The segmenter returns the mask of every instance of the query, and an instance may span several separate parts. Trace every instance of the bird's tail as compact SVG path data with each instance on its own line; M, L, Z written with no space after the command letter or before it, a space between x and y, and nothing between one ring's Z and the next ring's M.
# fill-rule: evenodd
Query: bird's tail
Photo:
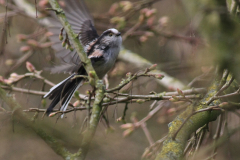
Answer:
M43 97L45 98L49 97L50 101L51 99L52 101L50 105L47 109L46 114L48 115L52 112L54 107L60 102L60 106L61 106L60 110L62 111L66 111L68 105L72 97L77 89L81 86L83 79L84 78L78 77L79 78L74 78L74 77L76 74L75 73L73 74L61 82L51 88L50 91Z

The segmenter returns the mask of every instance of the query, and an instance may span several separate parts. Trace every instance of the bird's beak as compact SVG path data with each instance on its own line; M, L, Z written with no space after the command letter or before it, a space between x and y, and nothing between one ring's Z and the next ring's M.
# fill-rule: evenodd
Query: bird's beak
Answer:
M119 32L115 35L118 36L122 35L121 34L121 32Z

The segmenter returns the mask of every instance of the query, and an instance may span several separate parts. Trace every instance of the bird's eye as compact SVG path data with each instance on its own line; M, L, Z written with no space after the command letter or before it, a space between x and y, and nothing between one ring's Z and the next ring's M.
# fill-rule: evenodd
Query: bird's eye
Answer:
M110 38L113 34L114 33L109 33Z

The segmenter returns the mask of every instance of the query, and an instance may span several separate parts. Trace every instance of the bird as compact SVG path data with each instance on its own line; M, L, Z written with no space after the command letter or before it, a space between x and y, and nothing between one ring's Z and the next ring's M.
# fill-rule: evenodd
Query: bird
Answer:
M73 29L75 33L79 35L78 38L80 42L84 48L85 53L91 61L93 67L98 77L102 79L107 73L114 65L120 51L122 43L122 39L121 34L117 29L113 28L107 29L99 36L94 26L93 18L91 16L83 0L65 0L62 7L69 22ZM45 94L43 98L48 98L52 101L46 111L47 116L48 115L53 112L54 107L60 104L60 111L66 111L69 103L77 89L81 86L85 79L81 77L73 78L77 75L88 75L82 64L79 56L75 49L69 50L63 48L62 43L59 39L59 33L62 26L55 16L51 20L50 18L51 26L48 31L53 35L48 39L53 43L52 47L56 52L56 57L58 57L61 63L60 65L51 68L51 73L70 73L70 76L65 79L51 88L49 92ZM68 36L63 29L63 35Z

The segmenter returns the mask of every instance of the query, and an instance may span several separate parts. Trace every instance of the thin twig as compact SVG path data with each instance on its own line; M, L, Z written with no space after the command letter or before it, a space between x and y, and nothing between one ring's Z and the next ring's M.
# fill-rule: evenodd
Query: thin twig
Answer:
M120 90L122 88L130 82L140 77L156 77L156 74L149 73L150 71L148 67L144 72L140 73L138 73L138 72L133 75L134 76L130 75L129 76L127 79L122 80L122 82L118 86L111 89L106 90L107 93L109 93ZM165 76L161 75L158 75L160 80L161 79Z
M154 142L152 137L148 129L147 130L147 126L145 122L141 122L140 124L136 117L133 118L134 123L134 127L139 126L140 125L148 141L151 147L154 143Z
M1 86L1 88L14 91L19 92L31 94L38 95L42 96L46 94L47 92L32 90L26 89L10 86Z
M233 76L229 75L232 76L229 78L231 79L227 81L216 94L209 99L206 103L208 105L215 100L218 99L218 95L220 94L230 86L234 79Z
M81 110L79 111L83 110L87 110L87 108L85 107L73 107L75 108L68 109L65 111L60 111L56 109L53 110L53 112L57 113L53 115L60 114L60 115L71 112L78 110ZM46 112L46 109L32 108L30 108L26 110L22 110L25 112L44 112L42 113Z
M226 94L227 95L217 96L214 98L218 99L224 98L228 97L235 96L240 94L240 87L238 90L232 93Z
M216 132L214 136L213 135L214 143L215 145L216 143L216 142L220 136L220 134L222 126L223 119L224 117L222 113L219 118L219 120L217 126ZM217 152L217 147L218 147L216 144L213 150L213 155L215 155L215 156L212 157L212 159L216 159L215 158Z

